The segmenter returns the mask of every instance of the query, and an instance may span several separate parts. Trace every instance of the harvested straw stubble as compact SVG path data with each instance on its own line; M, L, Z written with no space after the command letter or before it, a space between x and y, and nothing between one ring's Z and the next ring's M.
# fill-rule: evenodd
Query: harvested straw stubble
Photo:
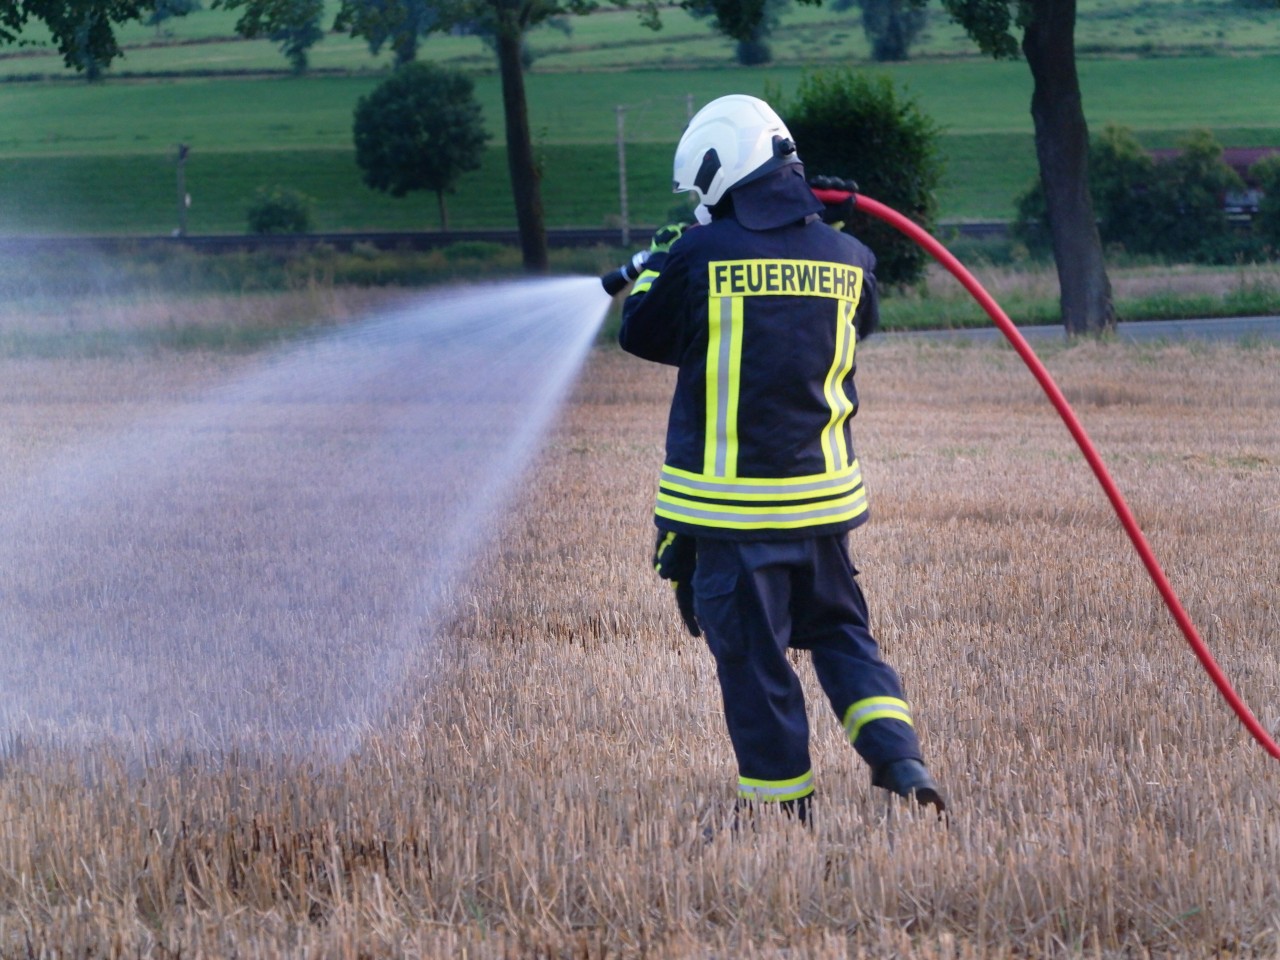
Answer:
M731 802L733 775L709 656L682 634L669 596L648 572L649 515L670 375L599 350L501 538L482 554L481 575L394 715L349 758L335 766L289 758L160 759L139 780L100 755L86 786L84 761L11 741L0 788L5 870L0 876L0 933L7 948L137 952L440 956L558 955L980 957L1265 954L1278 949L1280 835L1271 762L1245 739L1185 651L1066 435L1008 350L872 342L860 358L859 449L870 483L874 520L851 540L887 654L906 669L930 758L958 801L949 830L873 796L807 670L822 807L811 835L768 820L749 838L701 842L701 825ZM1272 643L1280 623L1273 595L1278 544L1275 350L1079 346L1050 352L1049 361L1107 457L1195 618L1247 696L1272 705L1280 677ZM22 397L22 431L83 429L100 408L40 401L41 394L94 389L87 366L47 366ZM121 391L125 362L99 371ZM0 444L24 445L7 415ZM198 360L136 360L151 369Z

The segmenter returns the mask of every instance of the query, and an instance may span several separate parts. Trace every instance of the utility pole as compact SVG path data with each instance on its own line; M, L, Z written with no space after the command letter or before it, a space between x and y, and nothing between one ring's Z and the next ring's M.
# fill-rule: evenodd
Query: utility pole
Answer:
M622 246L629 247L630 243L630 232L627 185L625 143L624 136L626 107L619 104L616 108L617 128L617 141L619 176L621 239Z
M186 190L185 181L185 165L189 152L189 146L181 142L178 146L177 165L178 226L176 236L185 237L187 233L187 213L190 202L190 198Z
M694 94L691 92L686 94L686 103L687 121L691 121L694 115Z

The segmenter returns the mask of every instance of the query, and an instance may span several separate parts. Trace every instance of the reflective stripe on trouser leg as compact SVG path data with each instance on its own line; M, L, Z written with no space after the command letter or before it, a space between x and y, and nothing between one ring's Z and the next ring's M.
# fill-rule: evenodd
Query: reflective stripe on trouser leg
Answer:
M887 719L899 720L914 728L909 706L903 699L886 696L877 696L863 699L852 704L847 710L843 719L844 730L851 744L856 744L859 735L866 724L874 720Z
M903 758L922 759L911 712L898 674L883 658L869 627L869 613L842 535L810 540L813 552L810 578L798 581L792 607L795 612L792 645L811 652L816 675L831 704L836 721L844 725L849 718L882 697L880 707L891 712L873 719L870 711L861 714L845 729L857 752L872 768Z
M813 774L811 770L801 776L786 780L774 781L740 777L739 786L739 798L748 800L764 802L781 802L803 798L814 792Z

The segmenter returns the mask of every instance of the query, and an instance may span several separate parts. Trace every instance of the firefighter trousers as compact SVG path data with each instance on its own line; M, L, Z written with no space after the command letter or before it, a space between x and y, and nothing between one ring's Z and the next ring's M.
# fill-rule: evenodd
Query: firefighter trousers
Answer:
M881 658L877 642L869 631L867 606L847 550L846 534L792 540L744 541L697 537L697 564L693 582L696 612L716 663L728 730L738 763L740 798L767 802L797 800L813 792L813 780L809 752L809 730L801 684L786 656L789 647L810 651L817 678L850 742L873 769L903 757L923 760L910 711L896 671Z

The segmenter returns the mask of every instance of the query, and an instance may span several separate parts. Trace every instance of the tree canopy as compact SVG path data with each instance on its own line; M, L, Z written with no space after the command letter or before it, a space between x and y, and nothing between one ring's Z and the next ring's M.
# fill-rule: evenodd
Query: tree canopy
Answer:
M441 18L438 4L432 0L342 0L334 25L334 29L348 32L351 36L365 39L372 53L378 54L384 45L389 45L394 54L396 65L402 65L415 60L421 40L436 27Z
M246 38L264 37L278 44L296 73L305 73L309 64L309 49L323 38L321 19L324 13L324 0L213 0L212 6L243 10L235 30Z
M115 33L117 25L141 19L153 9L155 0L0 0L0 44L16 43L25 26L32 20L43 22L49 30L53 41L65 64L77 70L83 70L92 65L103 68L121 54Z
M1045 208L1059 280L1061 317L1069 334L1096 333L1115 328L1115 312L1088 177L1089 139L1075 59L1076 0L941 0L943 6L985 53L997 58L1026 57L1034 82L1031 107L1040 177L1044 192Z
M441 0L441 20L437 29L466 25L479 27L493 36L501 79L509 169L525 268L535 271L545 270L548 264L545 221L540 188L541 172L533 151L523 73L522 50L525 33L532 27L554 16L589 13L597 7L596 0Z
M859 0L864 31L872 47L872 56L878 63L908 60L911 45L923 29L927 21L927 14L924 8L907 0Z
M443 228L447 229L447 209L444 198L463 172L479 168L487 136L474 95L472 81L465 75L424 63L410 63L399 68L369 94L359 99L354 116L354 139L357 161L367 185L398 197L417 190L432 190L438 197Z
M937 148L938 127L913 99L897 90L887 76L876 77L846 69L810 73L803 78L793 99L770 98L795 140L807 174L855 179L864 193L908 214L926 228L932 227L936 209L935 190L942 174ZM893 229L864 214L855 212L845 228L868 244L877 255L876 277L885 284L908 285L921 279L928 257L922 249Z

